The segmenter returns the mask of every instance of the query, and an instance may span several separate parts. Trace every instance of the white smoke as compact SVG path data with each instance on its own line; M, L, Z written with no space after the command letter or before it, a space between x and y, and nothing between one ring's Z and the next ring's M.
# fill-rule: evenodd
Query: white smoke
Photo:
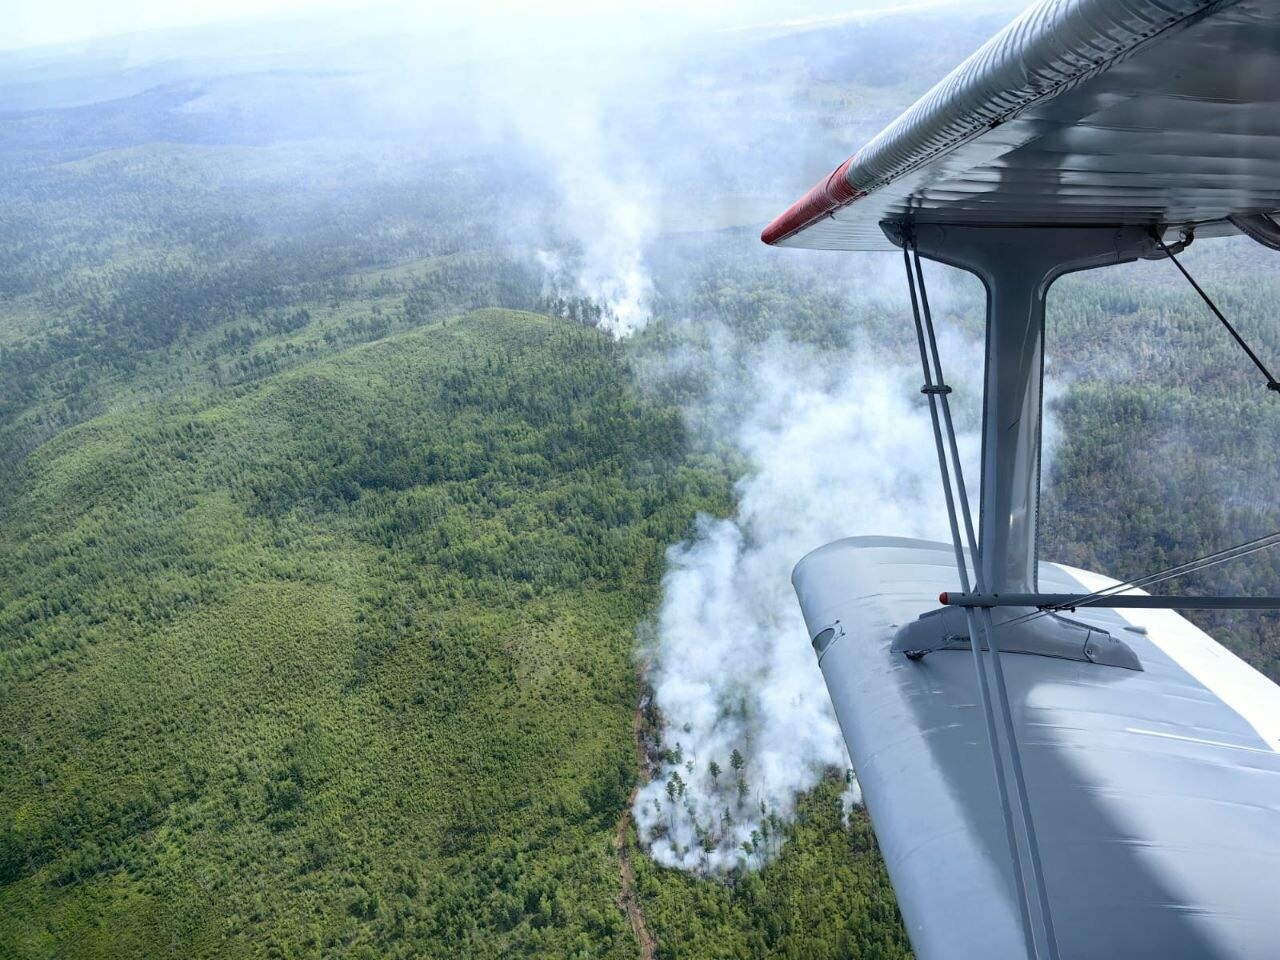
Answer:
M695 374L712 382L713 404L689 412L691 430L723 435L752 466L737 488L739 507L735 519L699 518L695 537L669 549L663 600L645 648L666 757L656 777L638 793L633 812L641 840L659 863L713 874L759 866L777 851L798 796L849 761L791 589L789 570L804 553L840 536L871 533L947 537L930 421L919 394L919 371L905 363L885 367L871 348L826 354L778 338L763 348L745 348L723 329L710 349L711 367ZM701 230L718 225L704 194L758 187L773 176L768 161L786 166L789 197L801 163L781 147L762 155L742 132L774 124L774 144L788 144L799 102L789 86L749 88L749 116L725 107L743 100L741 90L721 90L681 68L727 43L683 25L659 42L639 20L628 29L584 39L525 23L512 49L499 51L502 69L476 83L477 112L495 120L491 135L539 172L552 198L532 214L513 211L509 231L513 244L542 267L550 293L603 307L602 327L627 337L648 323L655 290L647 262L673 218L671 197L698 215L684 218ZM899 267L887 261L860 267L863 307L874 299L883 314L887 295L906 318ZM743 156L751 156L752 177L734 180ZM529 41L533 35L557 41L554 50ZM856 782L850 783L846 801L859 800ZM977 450L973 437L961 440L969 455ZM876 274L891 268L890 283L878 283ZM681 58L681 45L700 54Z
M635 144L627 120L669 84L670 58L643 57L641 48L652 38L610 34L605 36L555 37L553 54L540 44L514 50L493 85L481 82L477 94L482 112L496 124L494 135L540 173L544 193L529 198L529 205L540 208L529 223L515 215L508 229L518 253L530 256L542 267L550 292L561 298L586 300L604 311L598 325L619 337L629 336L649 320L653 285L645 260L646 249L658 237L658 198L651 144ZM529 28L542 38L548 27L532 22Z
M906 365L886 365L867 348L830 355L775 339L740 367L721 361L713 372L719 390L748 391L752 398L731 441L752 466L737 486L738 508L735 519L698 518L695 538L670 548L656 627L645 651L667 754L657 775L639 793L633 809L640 837L654 859L663 864L711 874L759 866L777 851L798 796L816 785L826 771L847 769L850 763L789 580L791 566L808 551L843 535L882 534L948 538L931 423L919 391L919 370ZM968 361L955 367L981 370L978 345L947 335L943 349ZM972 470L979 442L968 432L959 439L968 470ZM731 346L712 351L719 359L736 355ZM853 781L845 800L861 799Z
M652 190L639 174L618 174L610 167L599 144L599 126L594 122L582 122L594 107L582 105L574 113L573 136L542 144L557 194L554 222L557 234L569 240L570 252L557 254L539 250L538 258L554 288L563 293L581 297L605 308L601 327L620 337L630 336L649 320L653 283L644 261L646 247L656 235Z

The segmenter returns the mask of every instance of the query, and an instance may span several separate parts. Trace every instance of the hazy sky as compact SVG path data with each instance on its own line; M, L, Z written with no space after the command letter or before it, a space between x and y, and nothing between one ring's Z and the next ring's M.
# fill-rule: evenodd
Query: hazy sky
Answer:
M389 3L385 0L0 0L0 49L15 49L50 44L79 43L127 33L264 17L280 18L319 12L368 11L370 15L404 17L420 25L464 19L501 21L510 15L602 19L640 15L647 20L666 17L690 25L729 28L784 21L806 22L903 8L938 6L961 0L682 0L544 0L534 3L506 0L426 0L414 3ZM975 6L1017 8L1020 0L983 0Z
M178 27L263 15L288 14L307 10L346 9L373 5L373 0L363 3L359 0L2 0L0 10L5 10L3 31L0 35L0 48L12 49L47 44L80 42L115 35L161 28Z

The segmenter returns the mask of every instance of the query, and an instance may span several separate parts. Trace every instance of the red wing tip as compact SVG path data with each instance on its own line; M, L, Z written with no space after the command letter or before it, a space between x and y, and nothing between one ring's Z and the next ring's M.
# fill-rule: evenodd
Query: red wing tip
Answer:
M850 158L765 227L761 234L761 240L767 245L775 245L799 232L837 209L866 195L848 182L847 175L854 158Z

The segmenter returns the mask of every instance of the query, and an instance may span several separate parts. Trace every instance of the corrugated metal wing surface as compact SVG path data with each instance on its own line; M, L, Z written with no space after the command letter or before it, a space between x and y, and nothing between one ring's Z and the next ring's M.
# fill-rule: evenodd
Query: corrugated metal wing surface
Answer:
M766 243L834 249L889 249L879 225L882 220L1010 224L1183 224L1220 220L1230 215L1280 210L1280 0L1050 0L1033 7L971 57L763 232Z

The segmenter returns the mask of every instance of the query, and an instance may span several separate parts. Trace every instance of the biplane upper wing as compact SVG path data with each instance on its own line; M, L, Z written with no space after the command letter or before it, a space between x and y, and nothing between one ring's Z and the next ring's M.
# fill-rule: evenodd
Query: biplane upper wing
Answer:
M1270 214L1280 209L1280 0L1047 0L1028 10L766 228L764 242L786 246L857 250L902 248L911 282L925 282L916 255L977 272L988 291L979 535L962 540L955 506L948 500L954 545L865 537L826 545L800 561L792 578L917 955L923 960L954 958L1276 958L1280 952L1280 689L1170 609L1112 611L1089 607L1067 616L997 608L997 595L1088 594L1112 582L1096 575L1040 562L1036 544L1045 292L1063 272L1169 253L1166 235L1209 237L1241 231L1280 250L1280 232ZM911 295L930 410L947 409L940 361L925 359L932 320ZM971 566L983 620L937 604L938 591L956 588ZM940 464L952 459L937 429Z
M1025 224L1111 224L1178 225L1222 222L1229 216L1280 211L1280 20L1274 0L1054 0L1031 7L766 228L762 238L769 244L830 249L892 249L878 224L909 215L918 222Z

